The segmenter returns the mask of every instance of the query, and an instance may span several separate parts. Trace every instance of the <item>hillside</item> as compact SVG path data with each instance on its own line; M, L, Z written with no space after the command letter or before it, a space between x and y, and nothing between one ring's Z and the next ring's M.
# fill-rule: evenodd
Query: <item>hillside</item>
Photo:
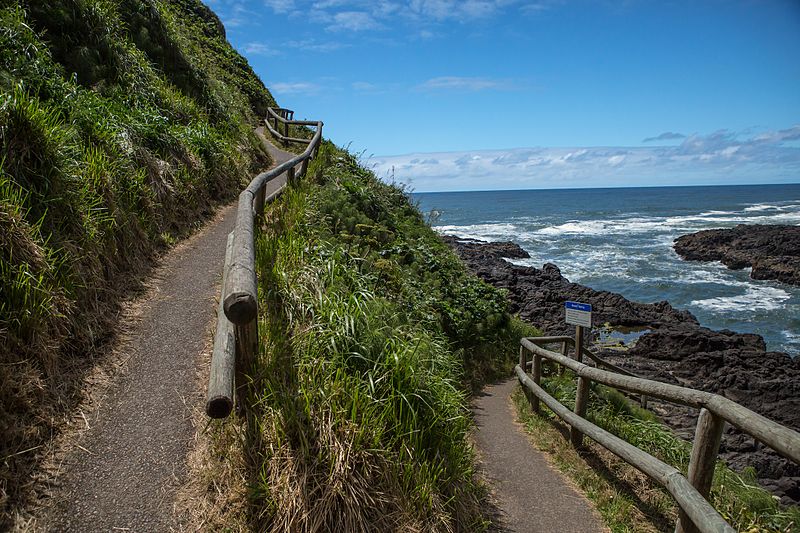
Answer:
M87 372L100 360L122 297L136 289L159 251L192 231L219 203L233 198L244 182L270 162L251 128L275 101L247 63L227 42L221 21L198 0L60 0L37 2L0 1L0 459L0 528L11 515L37 497L38 486L31 476L52 440L82 398L81 385Z
M227 420L208 424L206 454L195 462L203 466L197 478L192 506L196 526L210 530L257 531L478 531L487 527L488 489L476 474L476 459L470 439L469 391L489 379L507 375L517 354L517 338L535 331L508 314L505 294L474 277L431 229L403 189L381 182L351 154L326 142L309 168L309 176L289 188L267 211L256 232L256 265L260 285L259 354L252 369L246 426Z

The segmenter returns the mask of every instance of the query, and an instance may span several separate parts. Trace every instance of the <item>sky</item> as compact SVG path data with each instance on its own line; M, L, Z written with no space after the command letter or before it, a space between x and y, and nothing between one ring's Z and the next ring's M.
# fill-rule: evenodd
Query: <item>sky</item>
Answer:
M322 119L325 137L355 152L383 178L409 184L414 191L683 185L800 182L800 0L698 0L694 1L596 0L205 0L224 22L229 40L248 60L282 106L295 110L295 118Z

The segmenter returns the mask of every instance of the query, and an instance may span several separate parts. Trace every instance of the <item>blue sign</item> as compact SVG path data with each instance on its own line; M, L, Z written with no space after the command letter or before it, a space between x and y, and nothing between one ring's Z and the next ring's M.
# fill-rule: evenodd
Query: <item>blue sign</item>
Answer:
M591 304L581 303L569 301L565 302L566 309L588 312L592 312L592 308Z

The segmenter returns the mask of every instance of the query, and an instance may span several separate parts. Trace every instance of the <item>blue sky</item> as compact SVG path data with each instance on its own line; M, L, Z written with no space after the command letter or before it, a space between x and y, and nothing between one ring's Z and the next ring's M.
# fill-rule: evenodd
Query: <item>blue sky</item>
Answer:
M230 42L245 55L281 105L294 109L298 118L323 119L327 138L364 154L379 175L410 183L418 191L487 189L800 182L800 0L694 1L358 0L206 0L224 21Z

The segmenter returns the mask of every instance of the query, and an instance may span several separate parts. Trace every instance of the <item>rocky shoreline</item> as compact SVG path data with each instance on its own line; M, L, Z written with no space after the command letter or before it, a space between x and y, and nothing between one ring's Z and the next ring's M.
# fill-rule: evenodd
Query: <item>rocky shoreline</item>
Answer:
M800 226L782 225L749 225L741 224L732 228L707 230L681 236L674 243L674 249L683 259L699 261L719 261L732 269L752 267L751 278L761 280L774 280L793 285L800 285Z
M645 331L628 351L601 349L603 357L643 377L720 394L793 429L800 430L800 361L780 352L768 352L760 335L742 334L727 330L716 331L702 327L690 312L675 309L666 301L648 304L629 301L620 294L596 290L571 282L563 276L557 266L547 263L541 269L515 265L505 260L530 257L514 242L494 243L444 236L444 240L459 256L471 271L488 283L508 290L511 311L549 335L575 333L564 321L564 300L574 300L593 304L593 323ZM800 467L755 443L751 437L729 427L724 435L720 456L733 468L739 470L751 465L756 469L761 483L788 504L800 504ZM695 410L658 402L652 408L680 435L691 436L698 415Z

